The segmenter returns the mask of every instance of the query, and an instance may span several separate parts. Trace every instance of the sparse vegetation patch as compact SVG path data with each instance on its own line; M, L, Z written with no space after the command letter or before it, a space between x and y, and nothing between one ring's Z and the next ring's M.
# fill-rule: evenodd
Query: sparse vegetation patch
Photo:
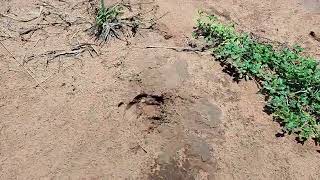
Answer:
M197 29L194 33L195 37L203 37L212 49L214 55L218 61L220 61L237 80L244 79L255 79L261 87L261 91L266 97L267 101L266 110L273 114L274 118L282 124L284 133L297 133L299 141L303 142L310 138L314 138L316 142L320 142L320 71L319 64L315 59L301 55L303 49L298 46L290 48L278 48L269 43L262 43L246 33L238 33L232 25L226 25L218 21L216 17L201 13L201 17L197 20Z
M103 42L108 42L112 38L114 38L128 42L126 38L129 37L134 36L138 33L138 29L151 29L156 24L157 18L152 18L147 20L142 17L145 13L146 14L150 13L157 9L151 9L150 11L144 12L133 13L132 6L135 6L128 3L123 2L114 4L110 6L106 7L104 0L100 0L100 6L97 11L94 25L91 29L95 37Z

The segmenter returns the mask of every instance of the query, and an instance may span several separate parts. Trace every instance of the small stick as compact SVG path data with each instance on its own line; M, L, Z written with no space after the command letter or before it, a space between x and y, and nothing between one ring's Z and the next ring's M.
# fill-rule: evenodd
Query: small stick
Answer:
M155 3L155 1L153 0L154 1L146 2L140 2L138 3L130 4L128 5L133 6L142 5Z
M165 13L159 17L154 20L155 21L157 21L161 19L166 16L166 15L170 13L171 12L167 12Z
M10 51L6 48L4 44L0 41L0 42L3 47L12 57L19 65L23 67L25 71L29 74L30 78L31 76L33 80L38 84L39 84L40 87L49 95L49 94L44 87L40 85L39 81L31 74L27 68L20 63Z
M179 52L185 51L188 52L197 52L197 51L201 52L203 50L199 49L184 47L175 47L159 46L146 46L144 47L135 47L133 48L138 48L153 49L168 49L173 50Z
M139 144L139 147L146 153L147 153L146 149Z
M22 22L27 22L32 21L38 18L39 17L34 17L30 19L24 19L26 20L22 19L17 19L8 15L2 14L0 12L0 16L5 17L11 19L15 21Z

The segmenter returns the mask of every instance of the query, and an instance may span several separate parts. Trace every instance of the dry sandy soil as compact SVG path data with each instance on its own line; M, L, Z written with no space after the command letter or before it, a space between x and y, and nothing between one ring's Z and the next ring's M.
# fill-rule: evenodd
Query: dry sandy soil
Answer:
M234 22L239 30L250 32L269 39L291 44L299 43L306 49L306 53L319 58L320 43L317 38L309 36L310 30L320 37L320 0L201 0L180 0L130 1L133 12L145 12L145 19L161 17L153 29L140 29L135 37L129 38L129 44L118 39L101 46L86 31L94 20L94 9L99 4L94 0L0 0L0 42L6 46L0 48L0 179L178 179L315 179L320 179L320 148L309 141L302 145L297 143L293 136L275 137L280 131L279 125L263 112L264 98L257 93L258 90L254 82L233 82L231 77L223 73L220 66L209 53L182 52L164 47L187 47L199 8L218 16L223 21ZM159 48L145 48L148 46L156 46ZM106 1L107 5L116 1Z

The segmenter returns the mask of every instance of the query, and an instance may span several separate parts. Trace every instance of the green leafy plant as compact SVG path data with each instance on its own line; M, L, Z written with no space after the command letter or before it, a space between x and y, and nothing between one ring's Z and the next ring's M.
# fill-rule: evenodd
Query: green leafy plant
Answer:
M261 91L267 98L267 102L266 109L273 114L274 118L282 124L284 132L293 133L297 133L299 141L303 142L309 138L314 138L316 142L320 142L320 72L319 63L314 59L300 55L303 49L298 46L291 48L275 48L274 45L260 42L250 35L243 33L238 33L232 25L226 25L218 21L216 17L201 13L197 23L197 29L194 33L194 37L203 37L206 41L213 49L213 55L227 67L230 67L236 71L235 75L237 79L255 79L261 86Z

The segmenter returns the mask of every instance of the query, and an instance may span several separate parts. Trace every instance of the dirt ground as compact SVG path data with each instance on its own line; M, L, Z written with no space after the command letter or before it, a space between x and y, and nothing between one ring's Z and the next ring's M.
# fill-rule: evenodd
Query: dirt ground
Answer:
M320 179L320 148L310 140L303 145L297 143L293 136L275 137L280 131L279 125L272 121L272 117L263 112L264 97L256 93L258 89L253 81L236 83L222 69L209 53L181 52L166 47L187 47L192 38L191 34L197 15L197 10L202 9L218 16L223 21L234 22L239 30L253 33L265 38L290 44L298 43L306 49L306 53L320 59L320 42L309 34L312 30L320 38L320 0L258 0L166 0L144 1L130 0L134 12L145 12L144 17L159 19L153 29L140 29L135 37L129 38L129 44L118 39L101 46L86 31L94 20L94 8L99 4L94 0L0 0L0 41L5 47L0 47L0 179L178 179L284 179L313 180ZM107 5L117 1L106 1Z

